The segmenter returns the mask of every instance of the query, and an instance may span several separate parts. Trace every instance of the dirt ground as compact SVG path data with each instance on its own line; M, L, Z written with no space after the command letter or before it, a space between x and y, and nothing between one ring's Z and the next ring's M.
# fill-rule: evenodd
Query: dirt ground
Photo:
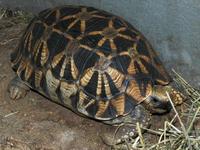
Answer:
M26 97L17 101L10 100L7 90L7 86L9 82L15 75L11 68L9 57L12 50L14 50L24 29L27 24L21 23L16 24L6 27L2 24L7 24L7 20L0 20L0 149L4 150L10 150L8 149L17 150L41 149L50 150L69 150L105 150L110 148L102 142L101 136L106 135L112 136L116 128L85 118L79 116L67 109L48 100L44 97L32 91L28 93ZM152 128L158 128L163 127L164 120L170 120L174 114L172 113L164 116L153 116L152 124ZM149 135L150 141L154 141L157 139Z

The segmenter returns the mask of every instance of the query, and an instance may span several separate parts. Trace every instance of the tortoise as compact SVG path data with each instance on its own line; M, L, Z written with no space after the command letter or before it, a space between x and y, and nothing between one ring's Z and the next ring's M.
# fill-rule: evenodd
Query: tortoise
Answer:
M141 124L149 124L151 114L162 114L170 111L171 105L166 94L166 90L172 98L173 102L177 104L181 103L183 99L182 94L171 86L172 78L163 65L157 54L144 36L129 23L120 17L105 11L96 9L92 7L80 6L61 6L54 8L50 8L42 11L31 20L22 37L16 50L11 53L11 59L12 67L17 75L10 82L8 88L11 99L19 99L25 96L27 92L31 89L40 93L51 100L64 106L81 115L112 125L117 125L128 122L131 123L141 122Z

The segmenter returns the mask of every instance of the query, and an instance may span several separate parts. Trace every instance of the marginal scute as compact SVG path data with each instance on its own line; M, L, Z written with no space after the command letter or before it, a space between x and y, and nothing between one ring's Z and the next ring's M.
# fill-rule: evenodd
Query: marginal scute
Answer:
M34 80L35 78L34 85L35 83L35 88L39 88L40 86L41 81L43 74L41 70L39 70L35 69L35 75Z
M125 102L126 104L125 99L125 95L123 94L119 96L118 96L115 98L111 100L111 104L112 104L116 111L119 116L122 115L124 115L125 109Z
M77 88L75 84L73 83L68 83L65 81L61 81L60 86L60 91L62 96L62 100L66 106L70 106L72 105L71 102L70 98L71 96L76 94L77 92Z
M98 110L95 116L97 118L104 118L102 117L109 105L109 101L101 101L101 99L98 103Z
M49 95L52 100L57 100L58 99L56 91L58 89L60 82L59 80L54 77L51 71L52 70L47 70L45 78L46 78L46 80L48 92Z
M96 100L92 98L87 95L82 91L80 91L79 94L79 101L77 105L77 107L78 111L88 116L95 117L91 115L93 115L96 114L97 108L95 108L94 102L95 104ZM92 112L89 112L88 108L91 107L90 111Z

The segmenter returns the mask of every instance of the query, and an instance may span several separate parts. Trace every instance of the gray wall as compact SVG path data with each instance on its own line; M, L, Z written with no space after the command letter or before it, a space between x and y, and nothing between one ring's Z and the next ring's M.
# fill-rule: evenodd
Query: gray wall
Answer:
M163 60L169 70L172 67L181 72L183 76L193 83L199 86L200 84L200 58L200 0L45 0L47 1L39 0L0 0L0 5L15 8L22 8L35 13L45 8L65 4L88 5L108 11L123 17L131 23L145 35L149 40L152 44L156 51L159 52L160 56Z

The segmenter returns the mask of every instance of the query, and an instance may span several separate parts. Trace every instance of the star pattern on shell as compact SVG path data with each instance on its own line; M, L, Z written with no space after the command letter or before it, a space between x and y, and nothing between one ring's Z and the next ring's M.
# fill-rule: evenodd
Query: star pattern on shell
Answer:
M98 10L91 7L82 7L63 6L52 9L45 10L32 20L20 42L18 49L12 53L11 58L12 64L19 77L37 91L62 104L90 117L101 120L110 119L127 114L138 104L144 99L151 94L153 85L156 82L163 85L169 83L169 77L157 55L140 32L135 29L127 22L121 18L104 11Z
M100 47L107 41L105 40L108 40L110 44L111 49L115 51L117 50L116 44L114 42L114 38L119 37L123 38L127 40L134 41L135 43L136 39L134 39L131 37L127 35L125 35L119 32L125 31L126 29L126 27L121 27L117 29L113 26L113 20L115 18L113 18L111 19L110 19L108 23L108 27L105 28L101 31L93 31L87 34L90 35L101 35L103 36L102 39L100 39L97 45Z
M67 30L70 30L74 25L80 21L80 30L83 34L85 32L86 26L86 21L89 20L89 19L94 17L99 18L103 18L105 19L106 17L96 14L97 13L99 12L95 10L93 11L88 11L87 8L83 7L82 9L81 7L81 12L78 12L77 14L66 16L63 18L62 17L62 21L67 20L73 18L75 18L75 20L69 24L69 27L68 25Z

